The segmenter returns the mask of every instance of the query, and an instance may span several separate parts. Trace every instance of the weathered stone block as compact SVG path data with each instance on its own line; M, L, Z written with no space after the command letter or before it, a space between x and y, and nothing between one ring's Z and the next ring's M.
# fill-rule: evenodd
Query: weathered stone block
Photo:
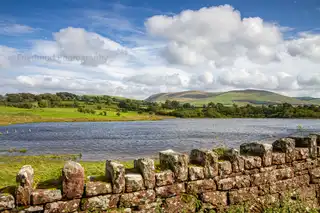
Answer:
M242 156L237 156L232 162L231 160L232 166L232 168L234 173L243 172L244 170L244 160Z
M27 187L33 187L34 170L33 170L32 166L28 165L24 165L19 171L16 177L16 181L20 186Z
M9 194L0 194L0 211L3 210L7 210L15 208L15 200L13 196Z
M53 202L61 200L62 198L61 190L42 189L41 189L39 189L32 192L32 194L31 199L32 197L32 205L38 205Z
M215 191L216 189L216 184L214 180L212 179L206 179L204 180L192 181L187 183L187 193L190 194L195 194L202 193L208 191Z
M82 199L81 204L81 209L84 210L93 211L104 210L108 210L112 208L116 208L119 200L119 196L118 194L116 195L106 195L87 198Z
M263 167L259 169L261 173L262 171L262 173L265 172L270 172L278 168L277 167L275 164L274 166L264 167Z
M271 194L278 193L287 192L287 191L296 189L298 187L297 182L292 179L287 179L289 180L284 180L272 183L270 186L270 192Z
M310 157L312 158L316 158L317 156L317 142L318 136L316 135L312 135L312 133L309 137L310 139L309 154Z
M138 170L141 174L143 176L144 182L145 187L148 189L154 188L155 184L155 169L154 162L152 159L146 158L142 158L134 161L135 168L138 169Z
M295 177L294 176L294 172L293 168L289 167L288 168L278 169L274 171L277 180L283 180L287 179Z
M26 187L18 186L15 191L16 205L21 206L25 206L30 205L31 201L31 198L32 188Z
M19 211L19 213L42 213L44 210L44 206L42 205L38 205L40 206L31 206L27 208L22 211Z
M75 200L65 201L60 201L52 203L48 203L45 205L45 209L44 213L71 213L76 212L79 208L80 203L80 199L73 199Z
M273 152L272 155L272 164L274 165L278 165L285 164L286 162L286 154L284 153L277 153Z
M29 165L24 165L19 171L16 177L16 182L17 182L19 186L16 189L16 201L17 205L19 205L26 206L30 204L31 198L31 194L33 190L33 184L34 172L33 168Z
M312 169L310 172L311 183L315 184L319 184L320 182L320 168L318 167L319 168Z
M120 207L133 207L141 205L145 205L151 203L153 203L156 199L156 195L154 191L155 190L146 190L137 192L130 193L126 193L121 195L120 198Z
M168 213L187 212L195 212L196 210L196 204L197 200L194 196L190 195L182 195L184 196L179 196L168 198L165 200L163 205L161 209L163 213Z
M200 165L204 167L204 174L205 178L212 178L218 175L218 155L212 151L210 150L205 150L195 149L191 151L190 158L190 162L194 164Z
M294 154L294 160L300 161L298 160L304 160L308 158L309 156L309 149L307 148L295 148L293 152Z
M165 169L170 169L174 172L176 180L179 182L186 181L188 178L188 167L189 159L187 155L176 152L172 150L167 150L159 153L160 163L161 167Z
M310 147L310 137L306 136L302 136L296 135L294 136L290 136L289 138L293 139L295 142L295 147L306 148Z
M106 177L111 180L113 187L113 193L115 193L115 194L124 192L125 188L125 167L121 164L115 161L107 160L106 163Z
M245 169L249 170L251 169L260 168L262 165L262 161L260 157L256 156L245 156L244 158L243 156Z
M217 186L218 190L226 191L232 189L235 185L235 178L224 178L226 179L221 179L217 181Z
M71 161L68 161L64 166L62 170L62 187L63 197L68 199L81 198L84 190L84 186L85 176L84 169L79 163Z
M86 196L90 197L93 196L108 194L112 193L112 184L110 183L99 181L92 181L94 182L89 182L86 184L85 191Z
M300 175L302 176L297 176L293 178L292 177L292 181L297 187L301 187L308 186L310 182L310 176L308 175Z
M165 186L155 188L156 195L161 197L166 198L179 195L185 192L185 184L183 183L176 183L176 184Z
M149 203L142 205L141 205L134 207L132 212L135 213L152 213L159 212L161 210L160 207L162 204L162 200L158 198L158 199L155 200L155 202Z
M227 202L227 193L225 192L221 192L218 191L214 192L204 192L201 197L201 200L205 203L209 203L215 207L227 206L225 205L229 204Z
M241 144L240 147L240 152L242 155L259 156L261 157L263 166L270 166L272 163L272 145L268 144L259 143L255 142L256 143L249 143Z
M126 174L125 177L125 184L126 192L132 192L139 191L144 189L144 180L142 176L143 175L137 174Z
M242 173L245 175L250 175L259 173L260 169L258 168L254 169L248 170L246 170Z
M221 161L223 162L218 162L218 167L219 175L222 176L228 175L232 173L232 167L231 162L227 161Z
M252 177L252 185L254 186L258 186L272 183L276 181L277 180L276 178L276 174L272 171L270 172L261 173L253 174Z
M170 170L166 170L155 174L156 180L156 186L161 186L170 185L174 183L174 173Z
M277 152L288 153L293 152L293 151L295 147L295 140L291 138L283 138L279 139L274 142L273 141L272 147L273 145L273 151Z
M199 180L204 179L204 168L199 166L190 166L189 169L189 180L193 181L194 180Z
M247 201L255 199L258 195L258 187L252 187L248 188L245 188L232 191L229 192L229 194L230 204L233 205L241 203Z
M269 194L270 194L270 184L266 184L268 185L261 185L257 186L259 191L258 190L258 194L259 196L263 196Z
M242 175L240 176L236 176L235 179L235 183L234 187L237 188L245 188L250 187L251 183L251 177L248 175Z

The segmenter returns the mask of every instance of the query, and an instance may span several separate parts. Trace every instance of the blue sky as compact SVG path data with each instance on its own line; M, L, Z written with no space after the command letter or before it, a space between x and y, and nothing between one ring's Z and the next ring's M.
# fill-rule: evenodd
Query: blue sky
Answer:
M68 91L79 93L93 93L119 95L140 98L159 92L172 92L191 89L213 91L220 91L251 88L269 90L292 96L301 95L320 97L320 0L241 0L198 0L153 1L139 0L110 1L96 0L63 0L51 1L29 0L2 0L0 10L0 77L5 80L0 84L0 93L13 92L45 92ZM47 56L45 60L38 56ZM79 61L75 56L83 58Z

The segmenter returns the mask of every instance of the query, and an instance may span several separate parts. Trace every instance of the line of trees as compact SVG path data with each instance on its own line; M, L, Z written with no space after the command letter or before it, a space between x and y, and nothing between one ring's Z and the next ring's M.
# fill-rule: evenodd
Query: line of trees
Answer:
M66 92L58 92L60 93L52 94L47 93L37 95L29 93L23 93L7 94L4 96L0 95L0 105L13 106L23 108L29 108L38 107L42 108L51 107L67 107L78 108L78 111L82 113L96 113L91 107L85 107L89 105L94 105L95 109L102 110L102 105L105 107L110 105L114 105L120 116L120 112L135 111L140 114L146 112L150 114L165 115L184 118L320 118L320 106L314 105L303 105L295 106L285 103L284 104L262 105L257 106L251 105L239 106L235 104L231 106L224 106L223 104L211 102L201 107L194 106L189 103L181 103L174 100L172 101L168 100L163 103L149 102L138 100L118 98L104 95L105 96L100 96L78 95Z

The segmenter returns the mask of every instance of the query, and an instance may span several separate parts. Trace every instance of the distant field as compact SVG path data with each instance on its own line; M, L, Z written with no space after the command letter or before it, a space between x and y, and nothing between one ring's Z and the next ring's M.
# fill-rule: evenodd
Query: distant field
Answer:
M263 105L273 104L288 103L293 105L314 104L320 104L320 99L314 99L306 100L290 97L267 91L253 90L243 90L239 91L233 91L218 93L214 93L198 91L189 91L173 93L162 93L153 95L145 100L156 102L163 102L167 100L174 100L185 103L189 103L193 104L197 106L201 106L210 102L216 103L220 103L228 106L233 104L242 105L252 104L253 105Z
M41 108L27 109L11 107L0 106L0 125L7 125L19 123L42 122L57 122L90 121L125 121L148 120L158 120L163 118L162 116L150 115L146 113L140 114L136 112L121 112L119 117L116 111L107 111L107 115L108 116L98 115L101 111L106 111L105 109L101 110L96 110L96 114L86 114L78 112L76 108Z

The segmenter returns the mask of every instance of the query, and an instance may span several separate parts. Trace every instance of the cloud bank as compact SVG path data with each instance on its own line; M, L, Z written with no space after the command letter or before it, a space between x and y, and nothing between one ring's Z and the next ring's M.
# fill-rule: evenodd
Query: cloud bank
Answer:
M37 40L33 41L31 48L26 50L12 48L7 46L0 46L0 75L2 82L0 86L0 93L21 91L44 92L69 91L79 93L121 95L138 98L145 98L153 93L162 92L172 92L192 89L214 91L221 91L235 89L265 89L293 96L309 96L320 97L320 34L314 34L302 32L293 38L286 39L283 33L287 27L265 21L259 17L244 17L230 5L202 8L198 10L186 10L174 15L156 15L145 20L145 29L143 35L139 30L139 37L133 36L126 36L125 41L135 41L131 43L120 43L96 32L90 32L82 28L68 27L52 33L53 40Z

